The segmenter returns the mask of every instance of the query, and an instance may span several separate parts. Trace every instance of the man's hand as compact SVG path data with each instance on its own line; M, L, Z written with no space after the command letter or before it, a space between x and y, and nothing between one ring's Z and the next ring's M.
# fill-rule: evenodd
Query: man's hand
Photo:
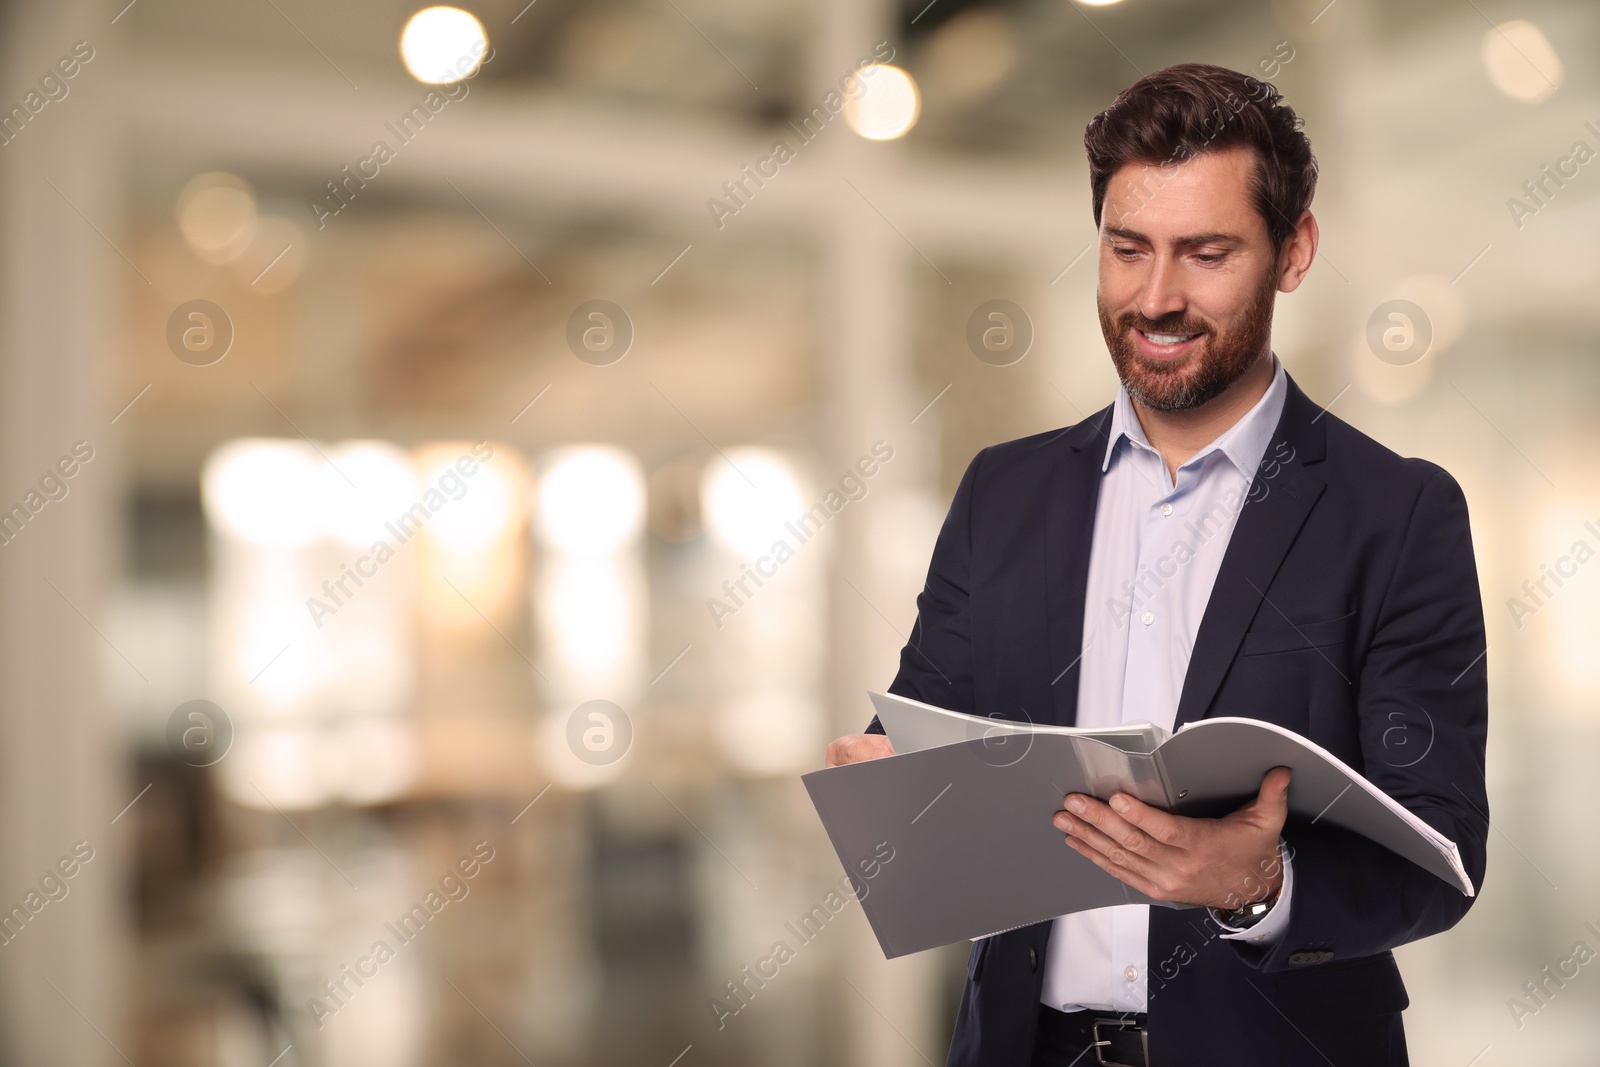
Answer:
M1067 835L1065 842L1124 883L1156 900L1234 909L1277 893L1281 887L1283 871L1277 839L1286 819L1290 769L1276 766L1264 775L1257 799L1220 818L1190 818L1169 814L1119 792L1107 804L1085 794L1068 794L1052 822Z
M837 739L828 746L826 754L826 767L832 767L894 755L894 750L886 735L874 734L848 735Z

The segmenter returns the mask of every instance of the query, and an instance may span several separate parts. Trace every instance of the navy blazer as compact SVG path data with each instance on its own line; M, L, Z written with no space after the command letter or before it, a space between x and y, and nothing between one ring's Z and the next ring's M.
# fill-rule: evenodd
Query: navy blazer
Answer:
M1474 886L1483 886L1489 820L1484 771L1487 718L1486 643L1466 501L1455 478L1432 462L1399 456L1312 403L1291 377L1283 412L1231 537L1197 635L1174 726L1210 715L1251 716L1291 728L1329 750L1457 844ZM1150 908L1147 1024L1152 1065L1404 1064L1407 1060L1399 1013L1409 1002L1391 948L1453 927L1473 902L1455 886L1349 831L1292 817L1283 830L1296 871L1289 925L1273 947L1222 939L1204 909ZM1090 541L1112 406L1070 427L985 448L969 463L937 539L915 625L889 692L954 710L1033 722L1075 724ZM948 1060L950 1067L1029 1067L1051 926L1047 921L975 942Z

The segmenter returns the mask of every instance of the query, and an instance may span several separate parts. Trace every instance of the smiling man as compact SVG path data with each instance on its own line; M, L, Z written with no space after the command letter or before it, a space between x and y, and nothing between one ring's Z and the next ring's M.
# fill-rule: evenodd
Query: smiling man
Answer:
M1483 618L1465 499L1455 479L1433 462L1400 457L1311 402L1270 347L1275 294L1297 290L1316 258L1315 160L1298 118L1272 86L1218 66L1187 64L1158 71L1128 88L1086 128L1093 208L1100 239L1097 314L1121 386L1113 403L1075 426L983 449L966 469L935 547L913 632L890 692L963 712L1086 727L1149 719L1171 730L1210 714L1258 717L1310 737L1456 843L1476 887L1484 876L1488 819L1484 775L1487 699ZM1288 769L1273 768L1255 797L1221 818L1179 818L1126 797L1066 796L1051 818L1068 846L1151 901L1081 912L981 939L973 947L948 1063L967 1066L1405 1064L1404 989L1391 949L1455 925L1474 898L1369 841L1325 823L1287 817ZM828 747L830 766L893 753L877 721Z

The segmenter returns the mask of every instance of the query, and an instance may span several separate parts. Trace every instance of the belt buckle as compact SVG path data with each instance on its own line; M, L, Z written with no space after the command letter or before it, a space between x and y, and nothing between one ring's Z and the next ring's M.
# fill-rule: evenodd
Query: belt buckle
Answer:
M1098 1017L1092 1022L1091 1029L1097 1064L1101 1067L1148 1067L1148 1034L1134 1021L1116 1017ZM1107 1059L1108 1048L1112 1043L1109 1037L1101 1038L1101 1027L1106 1027L1110 1032L1131 1030L1139 1036L1140 1057L1138 1063L1129 1063L1119 1059Z

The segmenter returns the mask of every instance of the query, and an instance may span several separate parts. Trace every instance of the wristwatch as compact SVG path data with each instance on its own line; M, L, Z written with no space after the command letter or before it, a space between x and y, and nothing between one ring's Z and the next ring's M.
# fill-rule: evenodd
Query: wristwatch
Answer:
M1213 919L1224 925L1239 929L1247 929L1261 920L1277 902L1280 891L1275 890L1270 896L1262 900L1245 905L1238 909L1226 910L1211 907L1207 908Z

